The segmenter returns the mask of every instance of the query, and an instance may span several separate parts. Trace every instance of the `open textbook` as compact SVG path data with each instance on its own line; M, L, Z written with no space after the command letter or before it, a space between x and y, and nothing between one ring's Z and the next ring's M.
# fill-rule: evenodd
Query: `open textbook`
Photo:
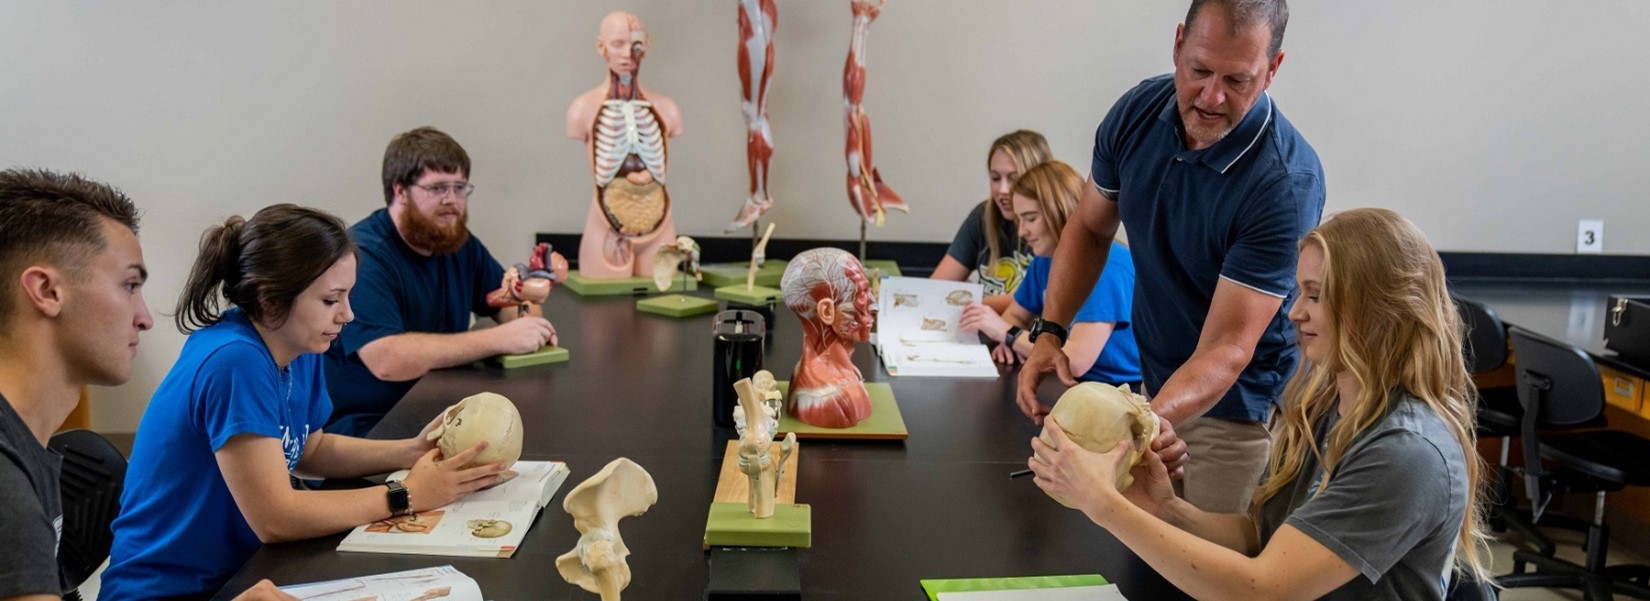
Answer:
M997 378L998 372L987 347L980 343L977 332L960 330L959 324L964 307L983 301L982 287L977 283L934 280L923 278L890 277L882 280L879 291L879 310L876 348L890 376L917 376Z
M283 587L282 591L304 601L484 601L476 581L449 565L437 567Z
M563 462L518 461L510 469L518 475L500 485L477 492L441 508L375 522L356 528L339 544L338 551L480 557L509 557L513 555L542 508L549 503L570 472ZM389 475L389 480L400 480L408 474L407 469Z

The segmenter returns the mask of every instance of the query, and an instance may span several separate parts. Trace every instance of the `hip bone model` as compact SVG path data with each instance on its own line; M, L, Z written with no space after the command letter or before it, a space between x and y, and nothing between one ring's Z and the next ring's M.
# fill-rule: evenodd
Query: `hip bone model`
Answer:
M642 515L657 502L658 494L654 481L646 470L628 459L621 457L610 462L600 471L571 490L564 499L564 509L574 517L574 526L581 533L576 548L556 558L556 566L563 579L589 592L598 593L602 601L620 601L620 592L630 584L631 572L626 559L630 553L618 531L618 523L622 518Z

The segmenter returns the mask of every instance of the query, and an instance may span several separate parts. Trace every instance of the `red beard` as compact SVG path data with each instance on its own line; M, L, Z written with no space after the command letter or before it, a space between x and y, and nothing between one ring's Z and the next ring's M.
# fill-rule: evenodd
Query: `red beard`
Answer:
M404 235L409 245L427 250L434 255L442 255L454 253L468 241L470 234L467 228L467 212L459 212L457 221L450 225L442 226L435 217L427 215L410 205L404 214L406 218Z

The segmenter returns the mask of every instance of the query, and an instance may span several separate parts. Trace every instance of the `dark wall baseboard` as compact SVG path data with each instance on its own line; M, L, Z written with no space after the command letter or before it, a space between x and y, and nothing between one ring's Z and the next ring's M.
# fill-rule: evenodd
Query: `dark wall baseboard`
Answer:
M1465 252L1446 251L1439 253L1451 281L1478 280L1519 280L1563 282L1638 283L1650 282L1650 256L1628 255L1589 255ZM896 261L906 275L926 277L944 256L949 244L932 242L868 241L867 254L870 259ZM749 237L695 237L701 247L702 261L708 264L747 261L753 243ZM766 253L769 258L788 259L805 250L818 247L833 247L858 253L858 240L785 239L773 238ZM576 267L580 234L538 233L535 241L549 243Z
M1650 282L1650 256L1624 255L1539 254L1467 252L1440 252L1450 281L1493 279L1497 280L1564 281L1610 283L1635 283Z

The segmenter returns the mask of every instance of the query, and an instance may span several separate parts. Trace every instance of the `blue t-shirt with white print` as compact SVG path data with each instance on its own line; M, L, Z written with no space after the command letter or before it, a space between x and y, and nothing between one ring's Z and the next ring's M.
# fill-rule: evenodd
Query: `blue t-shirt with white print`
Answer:
M214 453L236 435L249 434L281 440L288 472L296 468L310 433L319 432L332 410L320 354L303 353L281 370L252 324L239 309L229 309L220 322L190 334L176 362L153 396L138 429L121 499L122 512L112 525L115 537L109 567L102 577L100 599L110 601L185 595L218 590L261 545L231 495Z

